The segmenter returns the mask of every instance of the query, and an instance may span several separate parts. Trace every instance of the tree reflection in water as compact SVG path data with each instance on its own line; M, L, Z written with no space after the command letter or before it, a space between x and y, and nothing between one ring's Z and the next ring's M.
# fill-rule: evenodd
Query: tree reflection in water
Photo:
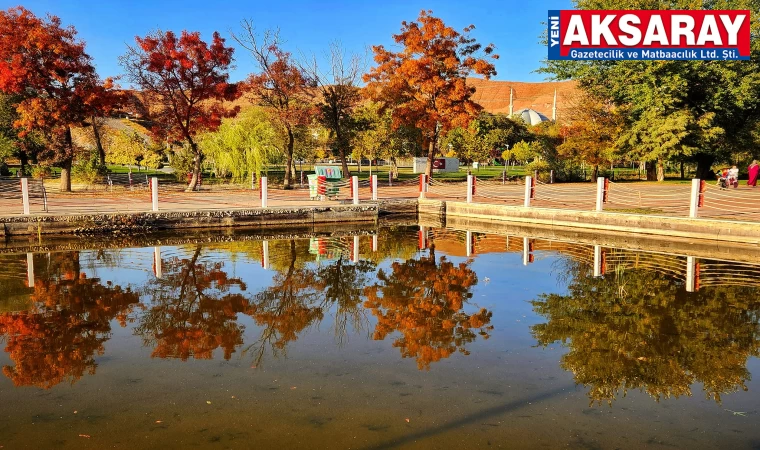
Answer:
M472 296L470 290L477 282L477 275L470 269L471 260L455 265L442 256L437 263L433 244L427 256L421 256L417 259L410 259L403 263L393 262L390 273L380 270L377 275L378 282L365 289L367 299L364 304L378 319L373 338L381 341L391 334L398 331L401 335L392 344L400 350L403 357L415 358L419 369L429 369L431 363L447 358L457 351L468 355L465 345L476 339L476 332L487 340L492 313L484 309L474 314L464 313L464 305Z
M260 365L268 347L274 356L285 355L289 343L296 340L301 332L323 320L326 312L334 308L334 332L339 344L346 339L349 323L356 332L361 330L365 321L361 306L363 289L368 280L368 274L374 272L376 266L373 262L362 260L356 263L349 261L344 251L338 251L335 260L322 262L318 265L306 261L303 257L309 253L297 249L297 241L290 240L287 249L280 249L286 257L276 258L273 267L277 272L272 279L271 286L256 295L247 312L263 329L259 340L247 348L253 355L254 365Z
M682 284L654 271L626 268L595 278L590 264L567 259L563 272L569 278L568 295L545 294L533 302L534 310L549 321L532 327L532 333L540 345L545 346L560 341L570 349L561 359L561 368L573 372L576 382L589 387L588 395L592 403L611 402L631 389L643 390L656 399L691 395L691 386L696 382L701 383L707 397L719 402L723 394L747 389L746 382L751 378L746 366L747 358L760 355L759 323L760 301L755 288L732 286L702 288L698 293L687 293Z
M86 373L94 374L97 366L95 356L103 354L104 344L111 336L111 320L117 319L122 327L126 326L129 315L138 304L139 296L135 293L110 284L102 285L98 278L88 278L81 272L78 252L52 254L49 264L35 264L42 270L38 272L30 299L31 307L25 312L0 314L0 335L5 342L5 350L15 365L3 367L3 373L13 381L16 386L35 386L48 389L64 381L74 384Z
M242 280L230 277L224 270L222 262L200 261L202 247L197 245L191 258L173 258L163 262L163 277L154 279L147 287L145 292L151 299L151 305L141 317L135 333L143 338L144 345L153 347L152 357L188 359L211 359L214 349L223 348L224 358L229 361L237 346L242 345L244 327L237 322L237 314L247 309L248 301L242 294L229 292L235 288L245 292L246 286Z

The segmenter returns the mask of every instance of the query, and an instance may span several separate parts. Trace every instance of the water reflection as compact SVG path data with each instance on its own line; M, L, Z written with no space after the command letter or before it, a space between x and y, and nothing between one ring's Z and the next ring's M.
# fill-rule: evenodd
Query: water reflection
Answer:
M126 327L128 318L140 301L138 295L117 285L103 285L98 278L88 278L81 271L78 252L53 254L48 258L37 258L41 264L34 264L43 270L35 281L26 311L0 314L0 334L5 342L5 350L15 364L3 367L3 374L11 379L16 386L33 386L49 388L63 382L74 383L86 373L94 375L97 365L94 357L104 353L104 343L111 338L112 320Z
M656 399L691 395L694 383L700 383L707 396L718 401L727 393L745 389L750 378L746 360L760 354L759 326L758 267L682 256L620 250L561 242L445 230L422 231L406 228L381 231L381 236L348 236L197 244L122 252L106 250L1 256L0 338L11 361L2 371L15 385L49 388L63 382L73 383L97 369L96 357L103 354L114 327L126 327L155 358L184 360L238 357L256 367L284 355L311 329L329 330L337 347L343 349L351 336L390 342L403 358L413 359L419 370L430 370L438 361L478 351L478 344L494 335L494 324L511 320L472 303L473 292L479 284L477 260L493 253L522 253L516 260L529 265L550 258L555 272L530 275L560 279L559 292L542 294L531 305L541 323L528 328L541 347L560 342L568 348L559 364L587 389L591 403L610 403L632 389L645 391ZM103 281L93 274L107 267L118 284ZM129 270L142 270L139 281L122 277ZM502 281L528 273L502 271Z
M568 293L542 295L532 302L535 312L548 321L534 326L530 329L540 345L545 346L561 341L569 350L561 359L561 367L573 373L576 382L588 387L588 397L592 403L612 402L632 389L643 390L656 399L692 395L692 385L700 383L706 396L720 403L722 395L745 389L751 373L746 369L747 359L760 355L760 301L756 288L738 285L701 287L696 293L687 292L687 284L677 278L679 272L675 268L683 265L681 259L675 267L667 262L667 256L615 251L605 258L603 270L595 269L592 261L577 257L563 259L558 266L559 276L568 281Z
M152 357L188 359L211 359L214 350L222 348L224 360L229 360L237 347L243 344L243 327L237 323L237 314L244 311L248 305L246 297L241 292L230 292L234 289L245 292L246 286L242 279L230 277L224 269L224 262L198 261L203 249L199 244L189 258L174 258L162 262L162 277L153 279L144 290L150 305L140 317L134 333L142 337L144 345L153 348Z
M484 309L474 314L464 313L464 305L472 296L471 289L477 282L477 276L471 268L471 259L456 265L443 256L436 260L434 243L427 255L401 263L393 262L390 273L380 270L377 275L378 282L365 289L367 299L364 305L371 310L378 321L372 338L382 340L393 333L401 333L392 344L399 349L403 357L415 358L419 369L429 369L431 363L447 358L457 351L468 355L465 345L476 339L476 332L486 340L489 336L491 313Z

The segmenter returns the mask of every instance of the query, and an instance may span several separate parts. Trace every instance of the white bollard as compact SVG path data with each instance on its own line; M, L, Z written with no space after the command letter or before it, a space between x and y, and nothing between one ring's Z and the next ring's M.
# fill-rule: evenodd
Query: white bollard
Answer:
M467 198L466 202L468 203L472 203L473 197L473 185L474 179L473 181L474 176L472 175L468 175L467 178Z
M33 253L27 253L27 283L30 288L34 287L35 281L34 264Z
M532 177L530 176L526 176L525 179L525 188L524 207L530 207L531 205L531 197L532 181Z
M388 176L389 187L390 186L392 186L392 171L389 171Z
M594 254L593 273L593 277L598 277L602 276L602 248L598 245L594 245Z
M469 257L472 255L472 248L473 236L471 231L466 231L466 256Z
M157 177L152 177L151 180L151 187L152 207L152 211L156 212L159 211L158 200L158 181Z
M426 227L421 226L419 230L419 240L418 244L419 250L422 250L427 248L427 231Z
M30 215L30 208L29 193L28 178L21 178L22 201L23 203L23 215Z
M378 182L377 175L371 175L371 181L370 179L372 191L372 200L377 202L378 196L377 190L378 186Z
M266 269L267 271L269 268L269 245L268 241L264 240L262 244L262 268Z
M353 204L358 206L359 202L359 193L358 176L352 176L351 181L352 185L353 197Z
M155 248L154 246L154 273L157 279L158 278L162 278L162 262L160 250L160 247L156 246Z
M378 250L378 235L373 235L372 238L372 250L373 252L377 252Z
M605 178L603 177L598 177L597 180L596 204L596 211L599 212L603 211L604 196L604 192Z
M262 208L266 208L268 203L268 178L266 177L262 177L260 178L261 184L261 206ZM268 251L268 246L267 249Z
M692 256L687 256L686 261L686 292L696 292L696 258Z
M529 238L525 237L523 239L523 265L527 267L530 262L530 243Z
M355 263L359 263L360 243L360 238L357 234L357 236L354 236L353 243L353 262Z
M701 184L701 179L692 179L692 182L690 198L690 209L689 218L697 218L698 216L699 200Z

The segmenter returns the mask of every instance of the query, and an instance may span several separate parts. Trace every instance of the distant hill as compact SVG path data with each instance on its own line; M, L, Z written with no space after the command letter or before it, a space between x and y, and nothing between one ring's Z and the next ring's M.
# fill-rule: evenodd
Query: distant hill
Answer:
M551 118L554 94L556 89L557 95L557 115L559 120L569 106L569 100L578 93L577 83L573 81L549 82L520 82L487 80L472 78L468 78L467 83L477 89L472 99L479 104L488 112L496 114L509 114L510 87L513 91L513 112L527 108L533 109Z

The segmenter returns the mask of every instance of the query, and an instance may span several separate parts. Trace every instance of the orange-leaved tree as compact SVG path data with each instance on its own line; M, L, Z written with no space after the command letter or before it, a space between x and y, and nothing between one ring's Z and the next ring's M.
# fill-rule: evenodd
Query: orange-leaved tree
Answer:
M228 108L221 102L234 100L238 95L237 85L229 82L229 69L233 61L234 48L225 46L225 40L215 31L210 45L202 40L199 32L183 32L178 36L171 31L165 32L159 30L144 37L135 37L137 46L128 46L127 53L119 58L129 81L156 102L156 110L151 118L156 124L152 130L159 140L172 139L186 142L193 154L193 172L187 190L195 190L200 177L203 155L194 138L200 131L214 131L221 123L221 118L236 114L236 108Z
M466 77L472 74L478 74L488 78L496 74L495 67L488 59L497 59L492 43L484 47L468 34L475 28L471 24L460 33L448 26L439 18L433 16L431 11L422 11L417 22L402 22L401 33L393 36L395 42L403 47L399 52L390 51L383 46L373 46L375 66L364 77L367 87L365 92L371 98L393 108L393 127L412 125L420 129L429 146L426 173L430 176L439 138L444 133L457 126L466 127L482 108L471 99L475 89L466 85Z
M258 37L251 21L243 21L243 32L233 36L242 47L249 51L260 72L250 75L246 83L246 89L254 101L271 112L278 122L285 130L287 137L284 150L286 160L284 182L285 188L289 188L292 182L293 170L293 158L296 129L311 122L315 109L309 101L308 91L309 83L301 68L291 59L291 54L282 49L279 33L271 31L265 31L262 37Z
M59 18L50 15L45 21L21 6L0 12L0 91L11 94L20 94L23 98L17 106L18 118L14 126L20 129L20 138L36 131L46 138L46 149L38 156L47 163L61 167L61 190L71 191L71 169L74 157L74 147L72 142L71 127L81 125L89 117L88 106L92 92L100 83L89 55L85 54L85 44L77 39L74 27L63 27Z
M471 260L456 265L443 257L436 261L434 244L428 256L422 256L418 259L410 259L403 263L393 262L390 274L381 269L377 274L378 283L365 288L366 300L364 304L378 318L373 338L380 341L396 331L402 335L394 341L393 345L401 350L402 357L416 358L418 369L429 369L431 363L447 358L458 351L468 355L465 345L475 340L478 334L488 339L492 314L484 308L472 314L464 312L465 304L472 295L470 290L477 282L477 276L470 266Z

